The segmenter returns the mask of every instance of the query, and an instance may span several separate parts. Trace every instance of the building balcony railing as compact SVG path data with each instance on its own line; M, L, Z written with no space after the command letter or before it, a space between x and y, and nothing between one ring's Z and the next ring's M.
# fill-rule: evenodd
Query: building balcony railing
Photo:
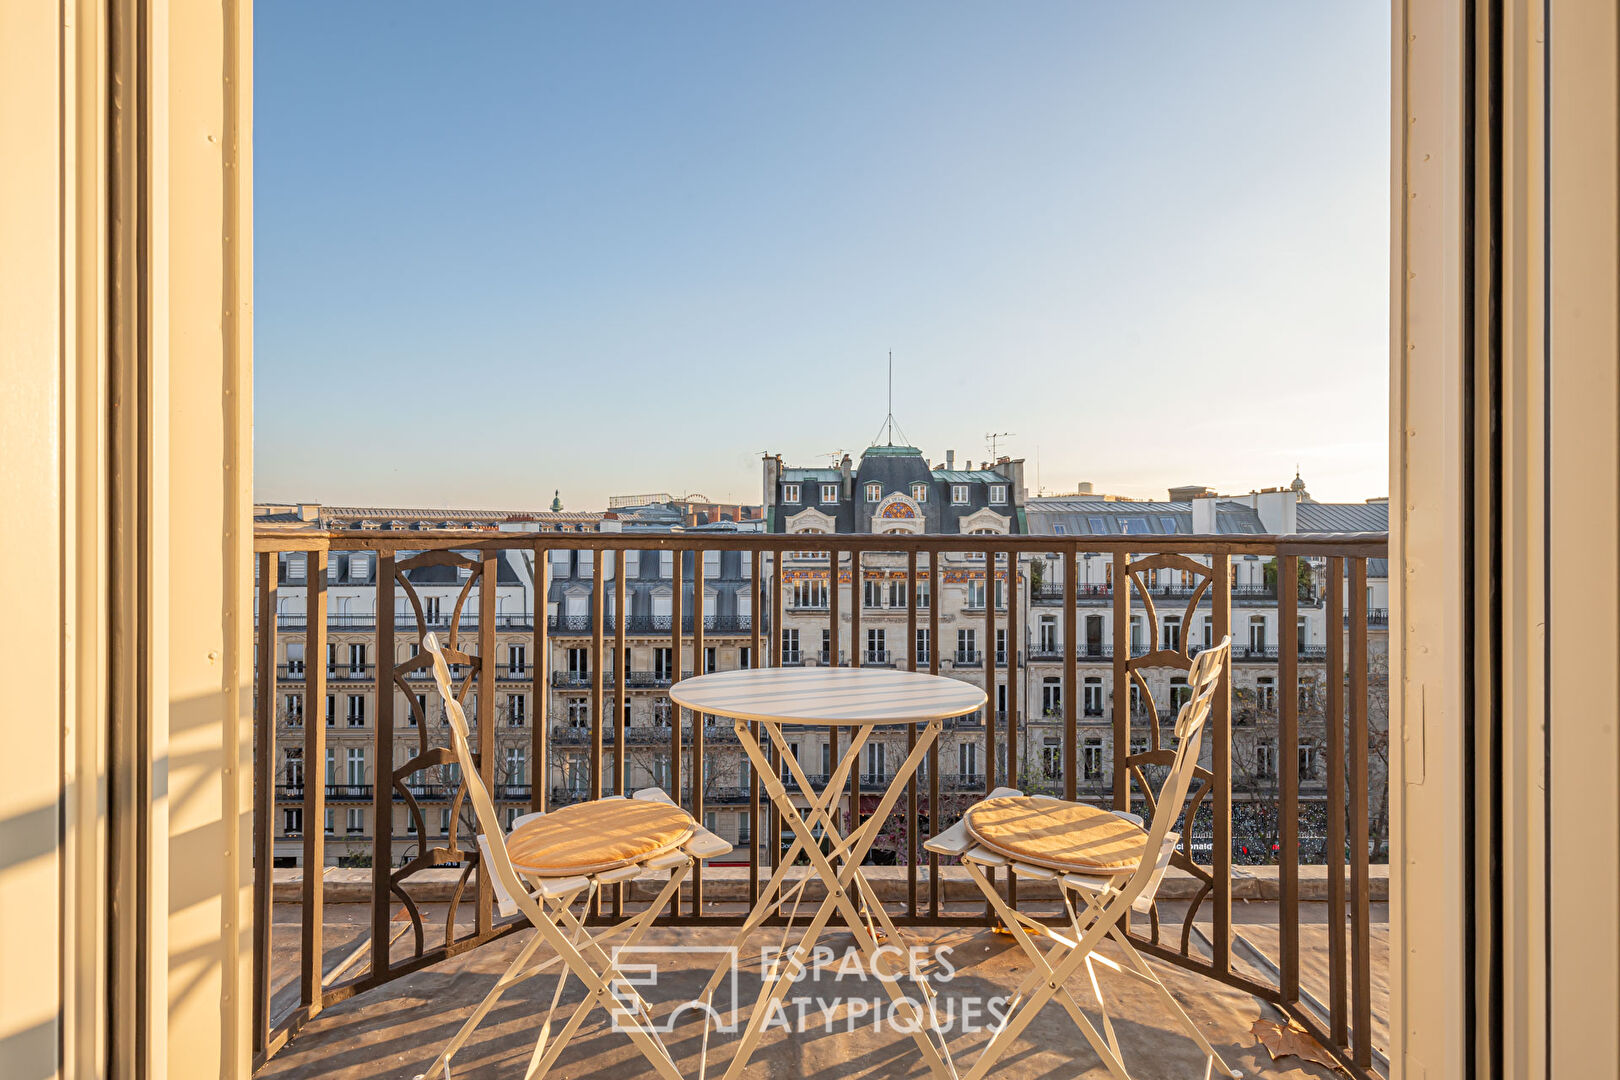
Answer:
M1082 664L1089 679L1104 664L1112 671L1112 687L1128 686L1139 670L1159 687L1165 659L1141 641L1116 656L1111 633L1096 641L1098 604L1118 605L1113 614L1142 614L1143 605L1132 576L1123 596L1105 585L1084 585L1075 590L1076 621L1062 620L1068 635L1079 639L1072 657L1062 643L1048 641L1020 656L1016 646L1028 643L1030 604L1042 604L1039 615L1062 613L1063 590L1054 582L1029 590L1023 576L1009 607L973 608L970 619L956 619L957 611L928 611L910 589L906 607L864 609L869 616L916 618L920 630L938 617L931 643L954 646L957 629L965 627L990 648L992 663L1037 660L1048 666L1041 675L1068 675L1065 685L1080 707L1075 726L1086 734L1073 739L1060 737L1065 717L1042 715L1039 739L1030 740L1032 723L1013 723L992 693L990 711L951 720L930 762L936 769L917 778L917 814L932 830L954 820L980 793L1004 785L1041 790L1067 798L1087 797L1106 803L1122 791L1120 809L1141 806L1153 770L1126 768L1127 753L1113 754L1097 747L1112 745L1113 703L1077 673ZM1332 759L1277 753L1274 769L1281 775L1264 789L1249 787L1252 772L1242 771L1257 729L1236 723L1244 702L1234 698L1230 716L1218 718L1211 731L1231 731L1227 752L1210 756L1211 782L1199 790L1234 791L1234 798L1219 802L1207 796L1175 828L1195 840L1175 854L1183 873L1202 873L1204 888L1189 899L1194 910L1177 914L1173 924L1207 925L1216 912L1232 912L1239 863L1293 861L1282 869L1297 874L1301 862L1322 862L1349 877L1366 874L1373 853L1383 849L1370 796L1369 753L1381 722L1373 682L1381 676L1367 649L1336 649L1330 659L1323 645L1300 642L1294 618L1267 619L1275 639L1235 642L1234 665L1263 664L1282 669L1297 658L1321 664L1327 681L1344 680L1347 700L1371 702L1368 708L1344 709L1330 719L1340 727L1326 743L1346 750ZM531 770L544 758L546 772L532 775L527 785L502 772L507 742L494 743L496 758L486 764L494 796L504 809L556 807L588 798L595 777L604 792L656 783L659 768L669 769L668 751L678 750L680 777L689 788L693 777L716 776L695 793L662 783L671 796L692 809L723 808L720 829L772 842L759 844L765 864L774 854L777 820L765 798L754 813L755 786L737 772L738 748L731 723L723 718L711 725L671 710L671 723L621 723L622 710L607 707L571 717L531 698L530 728L516 730L515 741L525 746L541 743L526 759ZM977 554L981 572L989 555L1005 560L1056 552L1065 559L1096 551L1141 566L1136 573L1159 569L1183 556L1197 560L1228 559L1236 569L1244 558L1279 559L1286 576L1292 558L1307 559L1320 578L1320 565L1335 565L1347 574L1344 582L1322 581L1298 596L1277 598L1275 586L1235 585L1220 596L1212 586L1201 599L1210 615L1230 616L1241 605L1313 603L1325 606L1330 625L1379 626L1388 613L1370 610L1364 584L1369 560L1388 558L1387 537L1382 535L1265 537L1261 536L1174 536L1086 537L953 535L945 536L828 534L814 537L817 544L845 554L919 556L919 562L949 566ZM839 618L834 621L831 591L826 607L790 604L780 570L785 552L803 549L804 538L761 533L660 533L658 546L692 553L731 549L751 553L766 593L764 610L794 610L795 630L806 644L819 644L825 631L828 648L779 650L783 635L755 627L749 616L704 617L704 634L759 634L754 664L890 663L909 667L915 639L889 622L883 648L868 649L864 632L856 634L855 617L862 612L860 584L832 581ZM603 687L667 691L674 672L648 665L652 670L636 670L613 652L610 635L597 651L590 617L561 616L535 627L529 615L504 616L478 624L476 611L493 609L496 582L480 580L474 568L458 633L468 651L486 658L496 678L511 682L527 678L579 697L593 689L592 673L600 671ZM255 731L255 833L260 847L251 861L265 870L291 846L279 843L306 825L317 831L302 833L297 857L324 866L328 850L320 825L294 812L309 796L303 785L278 784L275 778L286 773L285 751L298 748L313 768L325 760L325 738L333 729L310 722L294 728L275 723L286 705L276 683L308 676L291 665L268 664L254 673L261 725ZM373 891L371 918L355 920L360 927L389 925L399 911L413 922L398 948L366 966L365 987L379 986L505 933L485 889L468 888L461 895L462 912L454 920L431 920L398 904L397 896L414 885L428 839L410 836L401 822L413 814L395 814L396 843L420 845L411 863L393 868L396 877ZM347 730L341 701L337 704L338 730L348 741L365 743L369 762L399 761L398 746L415 755L420 738L435 752L409 768L422 770L424 781L393 790L393 800L432 803L441 814L461 790L446 780L447 760L441 756L449 731L436 721L425 730L409 728L396 710L391 732L383 730L370 715L364 729ZM908 861L906 844L929 836L905 837L907 814L898 811L883 827L875 853L896 867L895 915L914 923L930 923L929 896L945 896L944 875L956 869L943 859L937 877L926 855ZM1190 943L1186 935L1171 931L1157 938L1155 958L1235 983L1270 1001L1281 991L1233 952L1231 935L1211 934L1212 945ZM401 570L410 571L413 558L442 561L444 552L472 542L465 537L412 534L412 553L400 553L385 531L341 533L310 532L308 553L353 551L393 552ZM262 1044L281 1045L292 1028L353 992L351 986L315 977L297 991L276 998L292 1004L272 1013ZM271 610L288 597L307 606L317 598L303 594L309 584L275 581L279 553L298 550L305 534L280 532L259 537L260 602ZM332 666L327 682L385 684L396 675L378 644L368 656L384 666L344 664L341 660ZM939 653L943 673L979 683L986 672L984 650L970 648ZM858 813L890 783L898 739L883 737L890 750L885 768L869 768L863 749L858 778L863 797ZM1270 826L1278 838L1261 846L1233 808L1242 801L1271 799ZM603 552L634 549L649 538L609 533L580 533L567 535L568 547ZM334 942L306 904L300 933L287 933L284 939L299 940L309 956L331 955ZM330 619L323 625L303 627L308 657L325 658L328 630L362 628L370 616ZM689 616L676 626L666 617L627 617L626 632L691 637L696 626ZM1342 842L1329 843L1305 833L1315 827L1299 793L1304 784L1324 808L1323 821L1344 825ZM375 801L380 793L370 784L333 784L322 787L328 801L350 808ZM1046 712L1039 687L1002 673L996 682L1018 689L1018 708L1012 715ZM1156 736L1164 742L1163 716L1135 710L1127 719L1131 744ZM689 917L682 902L681 919L706 926L737 918L729 894L725 903L704 903ZM488 532L477 537L477 548L534 551L535 535ZM402 658L418 638L415 617L395 620L394 648ZM1368 934L1368 905L1345 905L1345 934ZM1346 957L1336 977L1366 985L1365 958ZM425 668L410 668L412 692L426 695L433 709L436 692ZM826 737L816 731L801 748L820 767ZM566 670L553 672L539 663L558 664L566 658L552 635L570 634ZM507 664L506 646L525 644L528 664ZM1284 890L1292 906L1282 917L1299 920L1299 889ZM267 906L273 879L261 872L254 884ZM452 861L475 862L476 850L466 844ZM1284 936L1284 948L1298 949L1302 935ZM1318 738L1323 719L1314 715L1310 722L1311 737ZM456 675L459 682L479 665L462 664ZM530 636L513 643L510 635L526 625ZM1132 925L1135 933L1149 934L1149 919ZM514 734L502 723L495 736L506 741ZM1213 843L1213 836L1231 836L1229 849ZM1247 627L1247 610L1227 624ZM270 949L261 938L254 954L268 957ZM819 790L828 780L818 772L810 781ZM1175 595L1150 590L1151 598L1174 600ZM750 855L746 844L732 856L745 861ZM428 629L446 628L447 621L430 619ZM275 624L285 630L293 616L284 614ZM965 918L960 909L947 916L955 924ZM914 664L926 670L929 658L920 654ZM349 820L340 812L335 823L343 831ZM424 826L437 838L436 819ZM1018 621L1009 626L1009 609L1018 612ZM268 980L268 970L261 968L254 979ZM1007 641L1008 649L994 649L998 639ZM928 805L936 788L940 805ZM385 611L395 597L381 597ZM319 702L305 709L320 714ZM331 846L351 844L339 837ZM612 635L611 621L600 630ZM615 771L630 768L629 778Z
M327 628L348 631L376 630L377 626L376 612L329 612L326 621ZM497 614L494 621L496 628L505 631L533 630L533 615L529 612L503 612ZM307 612L277 612L277 628L281 631L307 631ZM438 614L429 612L423 616L426 629L443 633L449 629L452 620L449 612ZM414 612L396 613L393 627L397 631L415 631L418 626ZM477 611L464 611L457 623L458 631L478 630L480 624ZM296 583L283 583L282 588L301 590L303 585Z
M707 634L745 634L753 631L752 615L727 615L705 614L702 625ZM643 635L670 634L673 630L673 615L626 615L625 630L628 635ZM591 614L563 614L548 616L547 625L551 632L567 635L588 634L594 632L594 620ZM605 633L616 632L617 622L614 613L604 613L601 625ZM687 615L682 618L682 633L693 633L694 617Z

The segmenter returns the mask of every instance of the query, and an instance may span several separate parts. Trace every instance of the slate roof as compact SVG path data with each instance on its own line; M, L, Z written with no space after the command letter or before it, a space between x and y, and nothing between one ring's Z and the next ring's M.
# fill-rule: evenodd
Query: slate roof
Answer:
M1191 534L1193 517L1190 504L1158 501L1117 501L1068 497L1032 499L1027 507L1030 532L1034 534L1063 535L1158 535ZM1258 515L1251 508L1239 503L1223 501L1217 505L1217 529L1222 534L1253 534L1263 532Z
M1361 503L1332 503L1302 502L1297 505L1296 520L1298 531L1302 533L1333 532L1384 532L1388 530L1389 516L1387 501Z

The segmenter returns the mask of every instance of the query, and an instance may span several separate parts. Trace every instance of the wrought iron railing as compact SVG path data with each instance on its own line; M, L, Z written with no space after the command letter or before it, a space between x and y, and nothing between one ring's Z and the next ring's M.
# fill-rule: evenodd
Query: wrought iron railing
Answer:
M1386 536L1003 536L411 533L266 533L258 536L258 611L274 612L285 592L309 614L283 617L257 641L255 747L255 1032L260 1060L276 1051L300 1024L335 1003L520 928L497 919L491 886L458 813L449 814L449 835L428 829L423 805L463 806L453 783L425 783L452 761L441 725L408 723L424 662L402 646L433 630L457 653L457 684L476 694L473 743L484 780L502 799L540 809L657 782L700 818L715 804L744 817L735 858L747 864L748 898L756 901L784 840L754 773L692 785L738 756L728 723L619 724L637 683L660 689L679 679L633 670L616 686L612 669L639 625L623 611L625 584L609 591L604 559L595 559L590 612L581 626L496 612L495 561L507 549L530 554L545 595L550 549L749 551L757 617L728 622L704 611L703 559L675 560L671 615L650 630L675 657L701 657L717 635L741 636L755 667L810 659L803 654L774 655L790 589L783 590L783 555L811 546L835 553L850 577L832 576L825 609L794 609L805 635L820 620L841 663L865 663L862 598L850 588L869 558L904 567L909 604L882 617L905 617L904 643L940 642L943 573L1013 580L1004 604L954 610L951 624L974 628L979 643L1026 641L1031 598L1020 560L1054 555L1063 570L1032 597L1059 620L1058 647L1036 653L1061 679L1060 707L1039 724L1043 734L1062 727L1055 753L1030 754L1022 675L997 664L996 650L889 654L888 662L992 685L994 708L951 724L910 786L886 831L889 857L905 868L906 891L894 914L900 922L984 926L990 913L946 903L942 860L921 850L926 831L946 827L975 798L1002 784L1141 809L1151 775L1170 752L1153 695L1162 671L1185 671L1198 646L1159 650L1131 644L1131 614L1142 615L1146 641L1162 641L1160 614L1179 614L1185 627L1201 605L1217 627L1248 627L1233 609L1269 599L1276 606L1276 642L1236 641L1235 658L1246 679L1269 667L1279 688L1293 687L1304 664L1321 673L1317 705L1278 693L1275 719L1261 718L1279 747L1295 748L1306 725L1323 734L1320 759L1276 753L1275 775L1249 791L1243 759L1255 726L1235 727L1229 676L1213 712L1210 747L1173 863L1200 886L1179 928L1161 925L1156 913L1133 927L1144 951L1251 992L1290 1011L1354 1069L1370 1064L1370 856L1374 848L1370 749L1377 745L1382 675L1369 653L1368 560L1388 558ZM325 657L329 629L355 629L325 612L328 552L351 550L377 555L373 610L391 611L414 594L408 572L424 565L464 569L461 618L374 621L371 654L385 664L375 681L412 692L377 695L365 735L379 769L373 785L277 785L282 741L309 763L325 762L329 727L318 723L277 731L282 682L295 683L316 702L341 675L320 664L285 672L283 641L298 641L306 657ZM271 855L294 844L305 868L326 864L325 807L372 805L370 939L391 943L406 926L404 948L373 948L336 977L324 969L321 874L303 875L297 1004L272 1017L269 964ZM588 701L584 727L539 722L552 706L536 702L537 719L521 731L530 785L511 782L496 751L497 682L508 673L497 644L522 644L539 688L553 684ZM1252 848L1279 865L1278 962L1274 978L1234 959L1233 868ZM1327 1017L1304 1010L1300 987L1301 863L1309 857L1327 863ZM713 897L699 871L663 922L736 925L744 912ZM412 877L435 866L458 870L449 917L429 927L409 897ZM1301 559L1311 559L1317 584L1305 590L1234 587L1232 562L1246 555L1275 560L1278 581L1296 580ZM1306 604L1326 606L1327 641L1300 646L1296 622ZM854 774L845 813L855 820L868 813L882 777ZM1121 589L1076 583L1085 553L1106 555ZM303 552L311 572L304 583L278 582L277 553ZM1302 766L1324 784L1302 840ZM1166 593L1143 584L1160 569L1194 576L1195 587ZM1081 670L1112 680L1099 711L1081 692ZM589 661L571 677L553 640L564 632ZM276 836L281 809L297 806L309 828ZM1111 605L1111 631L1099 642L1089 622L1099 604ZM1263 818L1277 831L1265 847L1245 833ZM1146 699L1139 717L1120 688L1137 683ZM411 825L393 836L394 806L402 805ZM622 891L601 900L616 913L633 899ZM1234 812L1243 806L1268 798L1269 815ZM1107 735L1116 752L1095 751L1092 733ZM1208 926L1207 943L1194 944L1194 925ZM836 727L823 743L839 755ZM936 603L917 605L922 587Z

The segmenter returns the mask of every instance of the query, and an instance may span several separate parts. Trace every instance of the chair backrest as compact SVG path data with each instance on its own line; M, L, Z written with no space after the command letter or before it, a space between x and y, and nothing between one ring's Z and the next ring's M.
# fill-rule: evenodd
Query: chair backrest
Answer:
M458 762L462 779L473 807L484 849L490 854L488 869L509 895L521 905L528 893L511 862L496 809L479 772L469 742L469 730L464 711L454 692L448 665L436 635L430 631L422 639L422 649L431 655L434 680L443 701L452 736L452 747Z
M1195 659L1187 677L1191 696L1181 707L1173 730L1178 741L1173 762L1157 796L1146 849L1154 857L1144 860L1121 891L1137 902L1151 901L1170 859L1174 843L1170 835L1172 827L1183 815L1185 802L1199 758L1203 735L1225 667L1229 663L1231 638L1227 635L1217 646L1202 651Z

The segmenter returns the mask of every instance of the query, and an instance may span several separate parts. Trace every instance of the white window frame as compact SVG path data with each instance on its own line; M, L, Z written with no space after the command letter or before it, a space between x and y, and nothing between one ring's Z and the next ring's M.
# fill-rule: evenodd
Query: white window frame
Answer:
M782 487L782 503L801 503L801 485L798 483L784 483Z
M911 484L911 496L914 502L922 504L927 502L928 488L927 484L920 482Z
M838 494L838 489L840 485L837 483L822 483L819 487L819 493L820 497L819 501L821 505L835 504L839 501Z
M865 502L874 504L880 502L882 498L882 487L880 483L876 482L869 482L864 486L865 496Z
M969 502L969 486L965 484L953 484L951 487L951 501L952 505L967 505Z
M992 505L1005 505L1007 501L1007 490L1006 485L990 485L989 496L989 503Z

